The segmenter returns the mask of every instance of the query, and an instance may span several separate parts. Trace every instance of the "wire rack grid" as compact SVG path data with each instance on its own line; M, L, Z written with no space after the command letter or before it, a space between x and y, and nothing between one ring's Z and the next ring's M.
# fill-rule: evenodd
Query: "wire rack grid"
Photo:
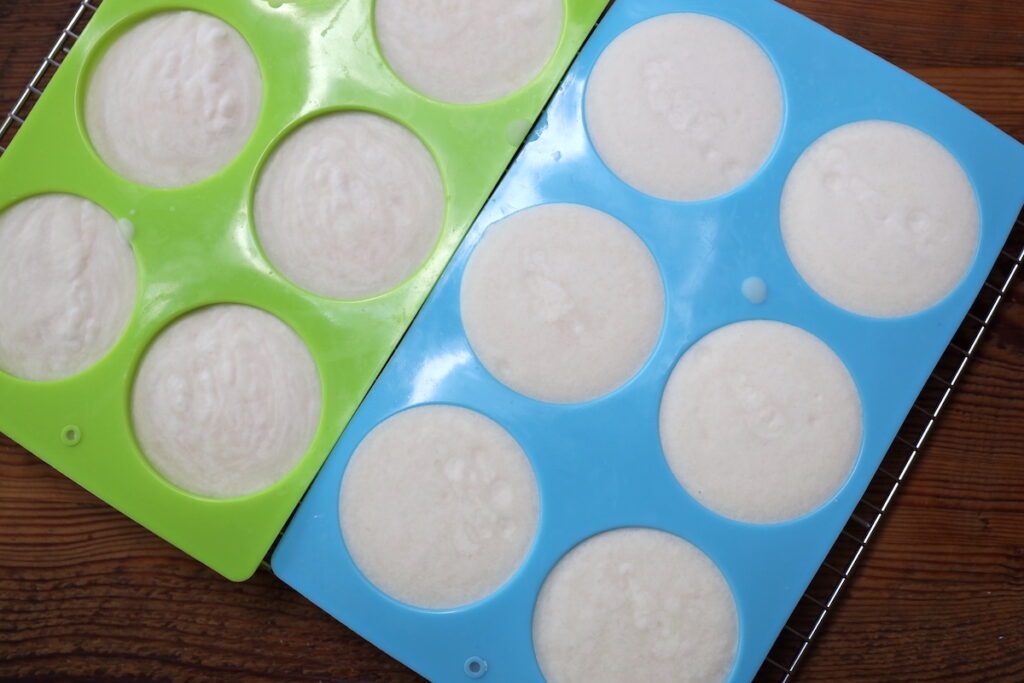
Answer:
M1024 215L1023 211L1011 232L1009 239L971 309L935 368L865 493L780 634L755 679L767 683L790 683L796 678L797 670L849 582L869 543L876 533L969 364L1002 303L1008 296L1016 278L1024 268ZM80 0L69 19L24 90L0 125L0 155L4 152L57 68L103 0Z

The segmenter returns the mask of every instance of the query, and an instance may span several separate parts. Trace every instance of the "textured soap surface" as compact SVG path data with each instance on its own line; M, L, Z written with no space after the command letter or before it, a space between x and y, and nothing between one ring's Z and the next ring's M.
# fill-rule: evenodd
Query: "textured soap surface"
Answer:
M559 41L563 23L563 4L560 0L382 0L377 0L375 7L375 30L384 55L392 69L412 87L431 97L454 103L481 103L509 95L529 83L549 60Z
M594 399L622 385L638 371L654 347L664 316L664 292L657 266L646 246L633 231L608 214L581 205L556 204L527 209L491 226L471 258L461 286L461 313L466 332L476 354L496 378L521 393L547 402L568 403Z
M813 511L838 491L851 472L861 445L862 421L859 394L846 367L830 348L808 332L784 323L754 320L732 324L712 332L687 350L673 371L663 395L660 412L660 433L665 455L672 470L689 493L706 506L727 517L751 523L781 522Z
M978 242L980 217L973 186L957 160L937 141L913 127L886 121L863 121L845 125L822 136L799 159L786 182L781 208L782 233L789 256L804 279L822 296L844 309L867 316L896 317L915 313L935 305L960 283L974 260Z
M410 409L385 421L364 439L348 466L340 490L340 523L346 544L357 566L370 581L389 595L408 604L433 609L457 607L484 598L502 585L522 562L535 534L539 511L538 492L531 466L519 445L503 428L479 413L455 406L431 405Z
M730 588L719 570L705 554L681 538L654 529L628 528L598 534L571 550L552 570L539 593L533 619L533 638L538 660L548 683L620 683L624 681L676 681L707 683L724 680L732 665L738 638L737 614Z
M95 364L117 341L128 322L136 297L136 266L132 250L113 217L95 203L71 195L47 193L19 202L0 214L0 370L28 380L56 380L76 374Z
M639 23L618 36L600 56L591 75L586 93L585 112L589 135L601 159L626 183L657 198L684 201L707 199L729 192L749 180L767 159L779 135L783 111L781 86L771 61L757 43L739 29L719 19L704 14L666 14Z
M337 299L359 299L386 292L411 276L426 259L437 240L445 214L445 193L436 163L424 144L410 130L383 116L362 112L346 112L322 116L300 127L283 141L264 167L256 190L254 222L260 243L271 262L290 280L313 293Z
M263 99L262 79L257 61L245 39L230 25L210 15L193 11L175 11L154 15L133 26L115 40L99 60L85 91L86 130L97 153L117 173L140 184L163 188L181 187L204 180L223 168L241 152L256 125Z
M299 336L279 319L259 309L241 305L226 304L207 307L175 321L158 336L143 357L133 388L132 413L135 433L146 459L170 482L192 493L217 498L238 497L265 489L286 475L306 453L320 419L321 385L312 356Z

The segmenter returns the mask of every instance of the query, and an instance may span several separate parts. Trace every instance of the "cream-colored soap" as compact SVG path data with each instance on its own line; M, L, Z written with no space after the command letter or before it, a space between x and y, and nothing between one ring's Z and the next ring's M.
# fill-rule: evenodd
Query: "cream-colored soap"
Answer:
M797 161L786 182L781 205L781 225L785 245L793 264L811 287L834 304L857 314L885 318L909 315L930 308L950 293L962 280L973 261L979 238L979 211L971 182L956 159L937 141L915 128L888 121L861 121L835 129L814 142Z
M424 144L405 127L380 115L356 111L324 115L297 129L275 150L261 173L254 200L254 224L261 246L272 264L289 280L315 294L338 299L362 299L394 288L413 274L428 257L440 233L445 211L445 193L436 163Z
M447 405L426 405L402 412L377 426L356 449L346 469L340 491L340 523L346 546L359 570L382 591L406 604L433 609L451 608L483 599L503 585L521 564L535 536L539 511L538 492L531 465L515 440L495 422L474 411Z
M193 11L169 11L147 18L117 38L97 63L85 90L85 120L87 132L97 153L116 173L143 185L162 188L180 187L202 181L224 168L242 151L256 126L263 99L261 74L254 53L239 32L221 20L205 13Z
M481 103L507 96L524 87L538 74L549 60L558 44L563 23L563 0L377 0L375 7L375 26L377 38L387 61L396 74L413 88L435 99L456 103Z
M860 398L850 374L838 356L818 338L792 325L762 320L731 324L712 332L688 349L672 372L663 397L660 412L660 431L664 453L672 470L686 490L708 508L727 517L751 523L774 523L796 518L817 509L840 489L854 466L861 443L862 422Z
M668 200L691 201L717 197L746 183L765 164L780 134L783 107L780 83L770 59L755 41L739 29L719 19L700 14L665 14L639 23L618 36L599 57L587 86L585 105L586 121L590 137L600 157L624 182L645 193Z
M577 546L558 562L544 583L533 614L533 640L539 664L548 683L621 683L628 680L649 683L711 683L724 680L731 670L738 639L737 613L731 591L721 572L709 558L690 543L665 532L642 528L625 528L599 534Z
M136 267L132 250L113 217L97 205L79 197L62 194L44 194L20 202L0 213L0 370L27 380L54 380L71 376L92 366L113 347L129 321L136 297Z
M471 346L486 368L500 381L522 394L544 401L566 403L595 399L617 388L630 379L648 358L659 336L664 316L664 294L660 274L651 253L632 230L603 212L575 204L551 204L524 210L490 226L469 260L461 286L462 321Z
M154 468L171 483L191 493L217 498L230 498L256 493L281 480L306 454L317 428L321 410L321 384L313 358L301 338L277 317L253 307L222 303L187 314L163 330L145 352L134 382L132 401L132 420L140 448Z

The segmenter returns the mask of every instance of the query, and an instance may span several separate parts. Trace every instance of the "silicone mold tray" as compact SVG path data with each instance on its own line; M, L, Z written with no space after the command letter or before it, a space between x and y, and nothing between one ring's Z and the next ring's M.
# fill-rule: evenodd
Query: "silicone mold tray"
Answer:
M551 569L573 546L605 530L635 526L658 528L693 542L719 566L734 593L739 619L738 650L729 681L748 681L757 671L780 629L855 507L927 377L975 298L1024 202L1024 147L941 93L794 12L769 0L620 0L612 6L581 53L524 148L470 232L396 352L343 435L279 543L272 560L274 572L304 595L384 650L433 681L465 680L474 656L486 661L486 680L521 683L542 679L532 642L531 620L538 592ZM826 342L846 364L861 395L864 435L855 467L843 487L818 510L790 522L757 526L731 521L704 508L677 483L664 458L658 432L659 403L670 372L690 345L723 325L749 319L779 320L803 328ZM508 389L486 371L467 341L459 315L460 284L468 259L490 225L517 211L544 203L582 203L614 216L633 229L653 251L668 292L665 323L653 355L631 382L600 399L573 406L537 402ZM382 593L359 572L346 548L339 525L339 486L353 451L373 428L397 412L422 404L452 404L479 411L504 427L521 445L535 470L542 512L534 545L517 572L494 594L463 608L435 611L411 608ZM915 126L941 142L958 159L974 185L981 213L980 244L969 272L953 293L925 312L901 318L873 319L845 312L814 293L793 268L782 243L778 212L783 184L799 156L820 136L848 122L882 118ZM785 114L781 138L761 173L737 191L713 200L686 204L653 199L627 186L604 166L589 141L582 114L587 79L599 55L622 31L651 16L682 11L705 13L732 23L752 36L773 60L783 86ZM757 306L741 295L741 284L752 275L767 281L769 298Z
M452 105L429 99L400 82L381 57L372 28L372 0L307 0L297 3L239 0L211 3L194 0L105 0L61 65L30 118L0 160L0 210L42 193L68 193L90 199L118 219L130 219L140 284L132 320L114 348L98 364L71 378L53 382L28 382L0 372L0 430L110 504L227 577L240 581L252 575L445 265L603 9L606 0L565 0L563 31L553 56L534 81L509 97L480 105ZM133 434L129 409L133 374L146 347L163 328L185 313L221 301L248 304L270 312L292 327L308 345L320 373L323 393L322 415L315 438L305 457L283 480L260 492L242 498L218 500L191 495L165 481L142 456ZM399 121L420 137L438 162L448 204L441 234L428 260L407 281L385 294L362 301L337 301L308 294L282 277L262 255L251 224L251 200L263 161L294 128L321 113L350 109L371 110ZM128 182L111 171L92 149L83 125L83 96L91 71L106 47L129 27L159 11L191 8L214 15L236 28L252 48L263 77L264 103L256 129L244 150L225 169L205 181L179 189L155 190Z

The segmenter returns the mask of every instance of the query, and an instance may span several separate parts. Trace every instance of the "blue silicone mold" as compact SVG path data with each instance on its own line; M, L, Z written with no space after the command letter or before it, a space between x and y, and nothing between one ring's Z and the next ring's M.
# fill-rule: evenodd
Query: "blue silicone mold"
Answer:
M542 680L531 640L534 601L550 569L575 545L601 531L630 526L652 527L678 535L706 552L730 582L738 610L740 635L731 681L747 681L755 674L787 618L856 505L916 397L984 281L1024 201L1024 147L952 100L875 56L770 0L617 0L592 35L514 163L461 246L421 312L322 469L273 555L273 569L282 579L357 632L426 677L437 681L484 680L520 683ZM844 487L817 511L786 524L752 525L728 520L699 505L677 482L663 457L658 430L658 405L671 370L691 344L722 325L749 319L772 319L796 325L818 336L841 357L856 382L863 405L864 435L858 461ZM555 405L531 400L503 386L486 371L469 346L460 321L459 289L466 262L489 225L518 210L556 201L578 203L604 211L634 229L652 251L667 287L666 318L660 339L649 361L630 382L607 396L583 404ZM364 436L383 420L411 406L443 402L477 410L504 426L521 445L534 466L541 498L541 515L535 544L517 573L497 592L474 605L434 612L410 607L385 596L362 576L346 551L338 521L338 490L348 460ZM968 275L951 295L923 313L897 319L872 319L843 311L813 292L793 268L781 240L778 212L783 183L798 157L820 136L844 123L881 118L914 126L940 141L959 161L975 186L981 215L980 246ZM627 186L604 166L587 138L582 109L588 76L603 49L624 30L655 15L683 11L711 14L746 30L774 61L783 86L786 115L778 145L760 174L736 191L708 202L680 203L654 199ZM753 276L767 282L768 299L758 306L743 296L743 282ZM482 676L470 663L484 663Z

